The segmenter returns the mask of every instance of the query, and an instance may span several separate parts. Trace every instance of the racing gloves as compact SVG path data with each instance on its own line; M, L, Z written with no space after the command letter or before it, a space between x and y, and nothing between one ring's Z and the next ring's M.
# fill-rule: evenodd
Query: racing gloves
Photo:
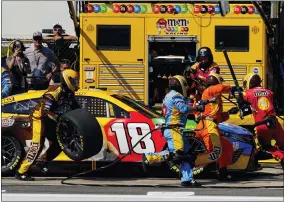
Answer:
M242 92L243 90L243 88L238 86L233 86L231 92L234 96L235 91L236 92Z
M203 105L198 105L195 107L197 111L202 112L206 111L205 110L205 106Z
M228 109L228 113L231 114L237 114L239 112L239 108L237 107L232 107L229 111Z

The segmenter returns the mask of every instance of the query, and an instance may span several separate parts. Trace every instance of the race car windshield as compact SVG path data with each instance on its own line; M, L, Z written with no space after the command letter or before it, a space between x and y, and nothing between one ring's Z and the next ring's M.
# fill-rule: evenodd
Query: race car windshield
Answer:
M113 97L128 105L129 106L139 112L145 116L149 118L159 118L162 116L142 103L136 101L126 96L116 95L112 95L112 97Z

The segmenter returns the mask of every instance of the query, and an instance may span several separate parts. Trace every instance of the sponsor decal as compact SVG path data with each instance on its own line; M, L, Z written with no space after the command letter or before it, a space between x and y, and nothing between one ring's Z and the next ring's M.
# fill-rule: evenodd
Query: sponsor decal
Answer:
M253 28L252 26L252 31L255 35L256 34L259 32L259 27L255 26Z
M2 100L2 105L5 104L7 104L15 101L14 97L8 97L3 99Z
M2 118L1 125L3 127L11 127L14 123L15 121L16 120L11 117L7 117L9 118Z
M253 69L253 73L258 74L259 73L259 69L256 67L254 68Z
M75 95L80 95L78 96L82 95L86 95L86 92L77 92L79 91L75 92Z
M255 97L268 96L268 92L266 91L255 91L254 94Z
M36 144L36 142L32 142L32 143L27 154L26 158L28 162L33 162L35 159L38 153L40 146L41 145L37 142Z
M87 27L87 31L89 32L93 32L94 30L94 26L91 24L90 23Z
M157 21L156 26L158 30L158 34L162 34L162 30L165 34L170 35L187 35L189 30L188 26L189 22L189 20L185 19L167 19L161 18Z
M270 106L270 101L266 98L268 97L260 97L257 102L257 105L259 109L263 110L267 110Z
M96 82L92 79L86 79L85 82L88 83L93 83Z

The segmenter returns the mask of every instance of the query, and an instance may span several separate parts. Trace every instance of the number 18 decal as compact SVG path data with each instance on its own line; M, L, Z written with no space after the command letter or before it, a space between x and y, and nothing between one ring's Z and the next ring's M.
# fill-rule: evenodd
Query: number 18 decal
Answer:
M127 140L127 134L126 130L127 130L130 138L131 149L134 145L138 145L134 147L133 151L138 154L146 153L151 152L155 152L155 147L154 143L152 139L152 134L148 134L150 133L150 126L146 123L128 123L125 127L124 123L115 123L111 125L111 131L115 133L117 140L119 149L121 154L125 154L129 152L130 148L130 147ZM137 143L144 135L148 135L141 140L141 142L137 144Z

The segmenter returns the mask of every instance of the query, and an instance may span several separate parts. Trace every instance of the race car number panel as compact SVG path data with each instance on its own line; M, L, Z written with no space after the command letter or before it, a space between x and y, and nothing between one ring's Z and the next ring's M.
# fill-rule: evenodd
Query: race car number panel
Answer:
M113 123L111 126L111 131L115 133L117 140L119 151L121 154L125 154L129 152L130 148L131 147L135 153L140 154L151 152L155 152L155 147L154 143L152 139L152 136L149 124L145 123L128 123L125 127L124 123ZM129 146L127 139L127 132L130 138L130 145L132 146ZM140 143L137 142L141 139ZM144 137L143 139L141 138Z
M111 120L104 128L106 133L108 142L109 142L114 146L107 149L111 151L115 149L117 152L117 158L119 158L126 154L129 154L121 161L137 161L141 161L143 153L156 152L160 152L165 146L166 142L160 130L152 130L156 128L153 120L142 115L138 112L130 112L130 118L119 118Z

